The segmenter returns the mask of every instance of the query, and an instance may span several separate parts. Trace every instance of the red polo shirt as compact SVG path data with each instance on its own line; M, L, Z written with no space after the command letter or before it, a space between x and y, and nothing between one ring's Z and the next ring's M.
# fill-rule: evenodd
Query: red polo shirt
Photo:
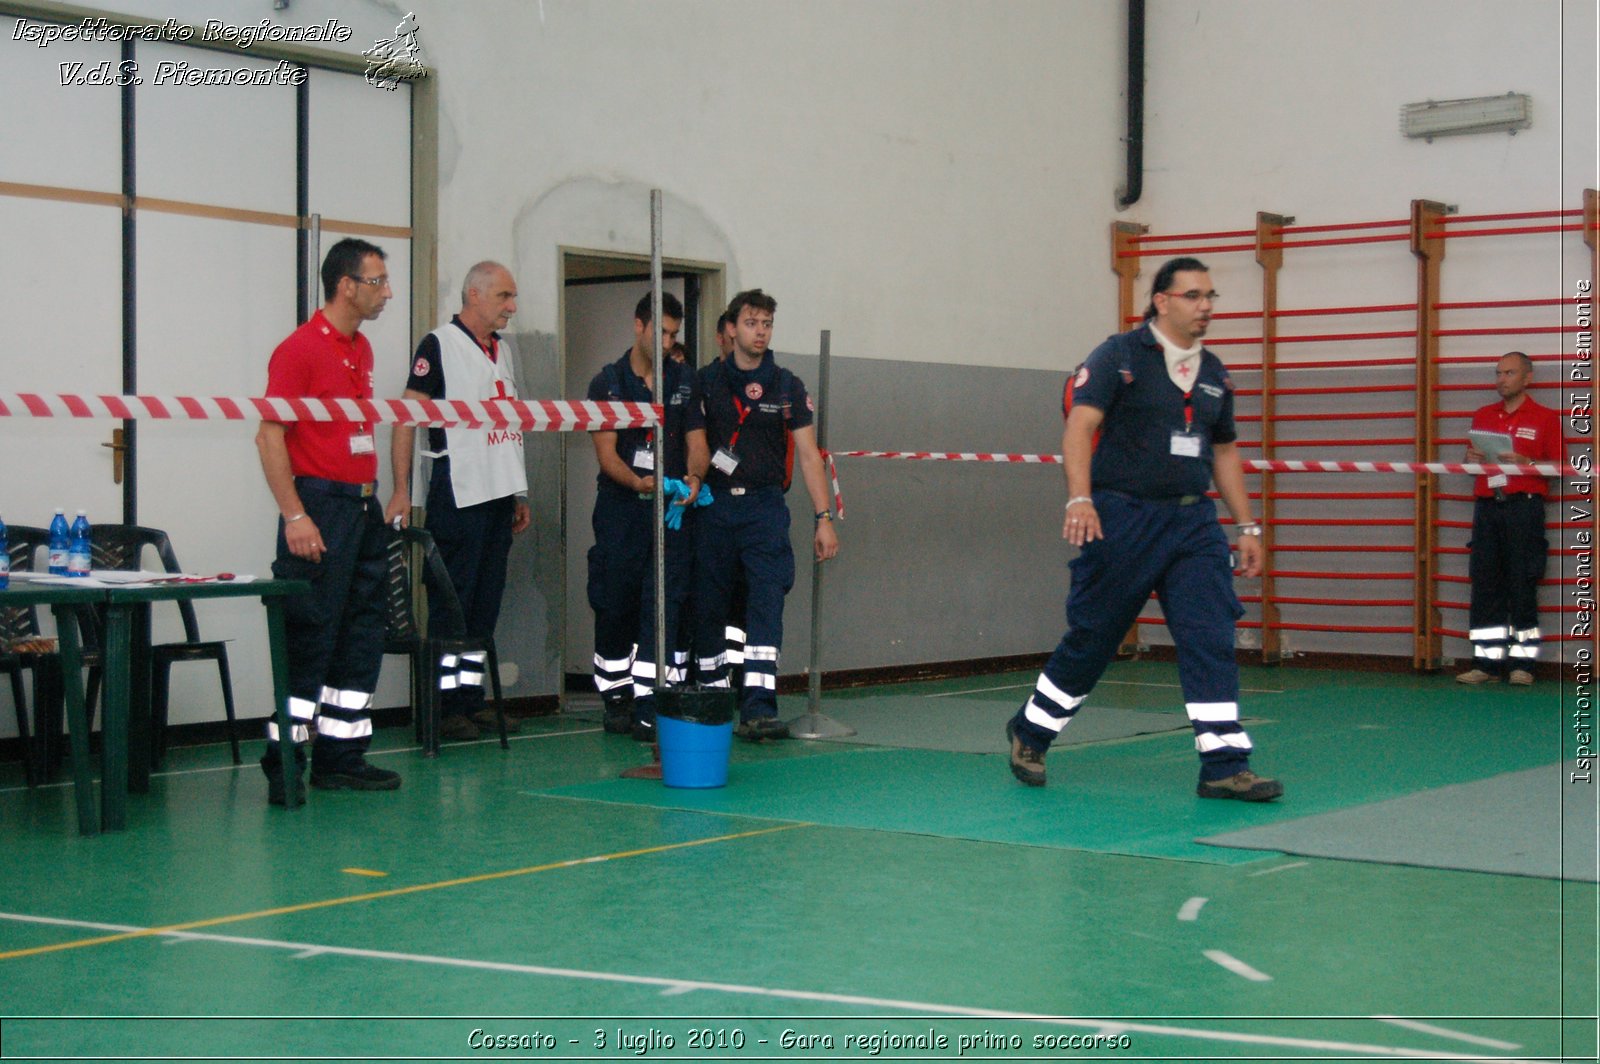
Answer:
M277 347L270 358L266 396L274 397L333 399L372 397L373 352L365 336L346 337L318 311ZM368 483L377 480L378 460L373 443L372 423L298 421L285 423L285 439L293 474L349 483ZM365 453L355 453L353 440L365 436L369 446Z
M1491 403L1477 410L1471 422L1471 429L1506 434L1511 438L1514 452L1537 462L1559 462L1565 459L1560 419L1556 412L1539 404L1525 394L1523 401L1514 412L1507 413L1502 402ZM1548 490L1547 478L1535 475L1511 475L1502 490L1505 494L1526 493L1546 495ZM1474 494L1480 498L1494 495L1486 476L1478 476L1474 482Z

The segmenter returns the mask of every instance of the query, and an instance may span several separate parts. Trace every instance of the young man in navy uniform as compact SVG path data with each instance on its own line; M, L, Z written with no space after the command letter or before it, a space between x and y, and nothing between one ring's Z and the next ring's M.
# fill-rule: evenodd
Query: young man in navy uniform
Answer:
M1469 566L1471 585L1468 633L1473 645L1473 668L1456 676L1456 681L1474 686L1505 678L1513 685L1530 687L1542 637L1538 613L1538 585L1546 569L1548 546L1545 529L1547 481L1541 476L1496 474L1476 477ZM1512 351L1498 359L1496 374L1497 401L1475 411L1471 430L1506 435L1512 450L1488 456L1469 443L1467 461L1521 464L1562 461L1564 449L1559 415L1526 395L1533 376L1533 362L1524 352Z
M285 609L295 794L287 796L281 774L283 740L275 720L269 720L267 750L262 759L272 805L299 804L303 796L299 773L312 719L318 723L311 756L311 785L323 789L390 790L400 787L400 775L365 761L372 732L370 710L383 655L385 621L381 588L386 575L389 534L376 498L377 459L371 422L261 422L256 441L264 474L280 513L274 577L309 581L310 592L287 599ZM381 248L349 237L332 246L321 268L326 304L276 348L269 362L267 396L371 399L373 348L359 330L363 322L377 319L392 295Z
M656 685L655 643L653 494L661 483L655 468L654 428L591 432L600 468L593 520L596 541L589 553L588 597L595 616L595 682L605 704L604 730L648 742L655 740L654 690ZM691 366L668 358L663 360L664 452L665 478L682 480L690 489L689 498L668 504L686 507L681 520L670 522L665 532L666 646L675 659L667 671L669 684L685 681L688 653L677 648L678 617L690 592L696 500L705 477L708 457L696 378ZM651 296L647 293L637 304L634 317L635 343L615 362L605 366L590 384L587 398L594 401L656 403L654 380L655 329L652 324ZM684 313L680 301L670 293L662 293L662 336L663 350L672 350Z
M426 499L427 526L446 566L463 614L464 636L492 639L501 607L512 537L531 525L522 434L517 428L429 428L427 455L433 459ZM501 264L486 260L471 267L463 283L462 308L449 324L428 334L419 344L403 396L407 399L472 399L516 398L515 351L501 332L516 312L517 287L511 273ZM439 736L444 739L471 740L479 738L479 726L496 726L494 712L486 707L484 697L486 653L461 655L457 667L441 676ZM385 510L385 521L408 524L412 505L410 490L415 425L396 425L390 455L396 488ZM517 721L507 720L507 731L519 730Z
M1242 575L1256 577L1262 570L1261 526L1251 518L1233 418L1233 384L1219 359L1202 346L1216 296L1205 265L1193 258L1168 261L1157 274L1143 325L1101 343L1070 381L1072 399L1062 441L1069 498L1062 535L1081 551L1074 561L1067 605L1068 630L1047 663L1032 695L1006 726L1012 774L1029 787L1046 784L1044 754L1093 689L1153 589L1157 593L1177 649L1180 680L1200 759L1199 797L1267 801L1283 794L1281 783L1250 772L1251 741L1238 722L1238 673L1234 650L1235 623L1243 611L1233 589L1228 544L1206 492L1212 480L1237 524Z
M730 599L737 573L743 572L747 589L744 689L740 697L739 737L752 742L788 738L787 726L777 719L776 683L781 642L784 599L796 576L789 533L790 517L784 494L789 438L814 510L813 548L819 562L835 557L839 546L828 501L826 474L816 440L812 403L800 379L774 362L770 348L776 302L758 288L737 294L727 308L735 323L732 354L705 367L699 375L711 458L708 480L716 501L702 515L697 546L694 612L699 673L712 687L729 685L725 644Z

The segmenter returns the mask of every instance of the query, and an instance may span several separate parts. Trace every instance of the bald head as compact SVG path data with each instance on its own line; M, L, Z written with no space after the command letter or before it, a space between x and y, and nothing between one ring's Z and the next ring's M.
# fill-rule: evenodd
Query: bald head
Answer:
M502 264L486 260L475 265L469 270L463 284L461 320L481 339L486 340L491 333L504 329L516 310L517 288L511 273Z

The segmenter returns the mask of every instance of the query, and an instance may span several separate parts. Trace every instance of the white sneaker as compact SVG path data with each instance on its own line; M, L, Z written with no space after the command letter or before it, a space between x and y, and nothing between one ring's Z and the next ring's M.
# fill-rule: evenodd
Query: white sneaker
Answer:
M1486 671L1475 668L1469 671L1455 676L1456 682L1471 685L1480 685L1494 681L1496 677Z
M1513 685L1522 686L1532 686L1534 682L1534 677L1530 671L1519 669L1511 671L1509 675L1509 683Z

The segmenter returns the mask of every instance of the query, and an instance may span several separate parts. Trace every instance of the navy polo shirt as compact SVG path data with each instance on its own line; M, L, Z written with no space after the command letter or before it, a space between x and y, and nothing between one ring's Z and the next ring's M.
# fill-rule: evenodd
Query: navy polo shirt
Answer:
M788 445L785 428L791 431L812 425L814 418L812 405L803 383L792 373L777 366L769 350L754 370L741 370L734 365L732 356L714 362L700 370L700 388L704 401L707 442L712 454L727 446L740 458L739 464L731 477L712 467L706 478L713 489L781 487L785 479Z
M1202 351L1196 381L1187 396L1168 376L1162 347L1148 324L1109 338L1092 352L1073 380L1073 402L1101 409L1105 415L1090 469L1093 490L1113 490L1144 498L1162 498L1205 493L1212 481L1213 444L1234 442L1237 437L1233 411L1233 384L1221 361L1207 349ZM1193 415L1188 430L1200 438L1198 457L1172 454L1172 433L1185 431L1185 405Z
M664 459L667 477L682 479L687 471L686 432L705 428L695 374L683 364L667 359L662 371L666 382ZM618 361L607 365L591 381L587 395L590 401L653 403L655 399L645 381L632 370L630 352L625 352ZM636 428L617 430L617 454L629 465L639 448L653 448L653 429ZM596 479L600 489L632 494L602 471ZM641 476L651 475L649 470L635 468Z

